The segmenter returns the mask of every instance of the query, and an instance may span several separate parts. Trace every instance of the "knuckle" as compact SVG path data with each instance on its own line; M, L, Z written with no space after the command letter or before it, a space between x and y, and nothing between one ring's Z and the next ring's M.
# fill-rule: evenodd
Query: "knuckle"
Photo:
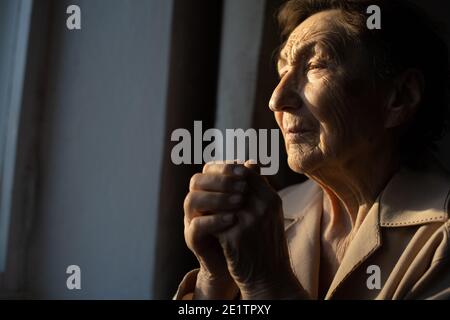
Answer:
M198 233L202 226L201 220L199 218L195 218L191 221L190 228L190 233L193 235L198 234Z
M191 177L189 186L190 190L194 190L199 187L200 180L202 176L202 174L200 173L196 173Z
M193 233L190 225L188 228L185 228L184 235L185 241L189 248L191 248L193 243Z
M189 192L186 196L184 202L184 208L185 212L190 212L193 208L194 196L193 192Z
M199 218L194 218L191 223L188 233L188 237L190 242L192 245L194 247L200 243L201 243L203 232L202 233L203 225Z
M190 226L188 227L186 227L184 231L184 236L185 240L188 245L193 241L191 241L192 239L192 234Z
M191 234L188 234L186 241L188 247L192 252L196 252L199 246L199 241L198 236L197 238L195 234L189 233Z
M203 167L203 171L201 172L206 173L209 171L210 171L215 168L216 165L217 167L218 162L216 161L209 161L211 162L207 162Z

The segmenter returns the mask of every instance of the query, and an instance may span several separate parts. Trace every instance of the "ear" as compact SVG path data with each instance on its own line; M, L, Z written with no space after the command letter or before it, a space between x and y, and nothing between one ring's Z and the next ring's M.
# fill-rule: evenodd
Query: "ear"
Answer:
M423 98L424 84L423 73L416 69L408 69L394 79L392 85L393 87L389 94L385 112L385 128L392 128L397 127L408 123L413 118Z

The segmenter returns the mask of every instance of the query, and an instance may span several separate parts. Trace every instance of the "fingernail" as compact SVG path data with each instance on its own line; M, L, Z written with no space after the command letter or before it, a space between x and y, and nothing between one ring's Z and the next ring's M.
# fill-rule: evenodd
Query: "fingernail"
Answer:
M244 191L246 186L246 182L244 181L238 181L240 182L236 182L234 185L235 190L239 192L243 192Z
M235 195L231 196L229 200L231 204L237 204L241 202L242 198L240 195Z
M234 174L238 175L239 176L243 176L245 173L245 169L241 166L236 166L233 170Z
M228 224L229 223L233 222L234 218L234 215L232 214L226 214L222 216L222 220L223 222Z

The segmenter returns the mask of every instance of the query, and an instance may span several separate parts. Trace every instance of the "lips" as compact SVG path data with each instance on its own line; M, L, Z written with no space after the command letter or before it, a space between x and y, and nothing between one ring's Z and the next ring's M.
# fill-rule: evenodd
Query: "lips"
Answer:
M309 132L313 130L300 126L288 126L290 127L285 127L285 133L288 134L295 134Z
M300 140L304 135L309 133L313 131L307 128L303 128L299 126L290 126L292 127L287 127L285 130L285 139L288 141L293 141Z
M297 126L299 127L290 127L286 128L285 132L288 133L300 133L306 130L302 130L301 127Z

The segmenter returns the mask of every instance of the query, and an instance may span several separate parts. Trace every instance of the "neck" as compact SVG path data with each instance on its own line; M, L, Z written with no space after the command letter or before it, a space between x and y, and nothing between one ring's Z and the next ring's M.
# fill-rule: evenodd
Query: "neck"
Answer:
M309 178L315 180L322 188L327 199L323 199L326 201L324 210L328 216L328 230L334 230L337 232L343 232L355 234L378 196L394 173L398 170L399 164L399 160L397 156L391 152L392 148L386 148L386 144L379 144L378 147L372 147L371 150L364 150L350 159L330 165L325 166L307 174Z

